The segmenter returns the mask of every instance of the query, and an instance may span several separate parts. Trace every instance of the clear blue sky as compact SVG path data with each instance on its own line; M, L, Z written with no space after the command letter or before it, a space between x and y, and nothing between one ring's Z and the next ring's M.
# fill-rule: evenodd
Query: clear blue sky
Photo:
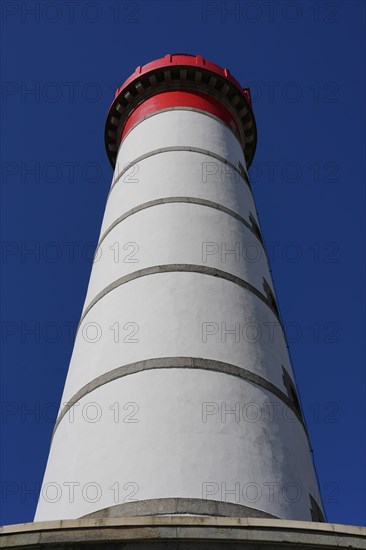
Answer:
M281 311L287 332L329 522L365 524L365 449L364 290L365 282L364 203L365 46L364 41L365 3L361 1L223 2L130 2L81 0L72 6L62 0L29 2L2 2L2 237L3 241L2 346L2 467L3 509L1 524L32 521L37 500L29 492L42 481L56 409L62 392L72 348L71 328L79 321L91 267L90 259L97 239L112 174L104 149L103 136L105 117L116 89L137 66L169 53L180 52L199 54L230 69L243 86L251 86L258 129L258 148L251 176L263 232L269 251ZM40 335L28 333L34 327Z

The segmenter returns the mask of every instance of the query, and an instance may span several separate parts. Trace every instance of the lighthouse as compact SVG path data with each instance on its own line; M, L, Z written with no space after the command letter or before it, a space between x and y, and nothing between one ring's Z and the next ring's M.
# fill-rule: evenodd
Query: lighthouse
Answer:
M242 88L230 71L198 56L174 53L140 67L118 89L107 117L105 132L106 150L114 171L87 292L52 440L35 521L116 518L143 516L213 516L314 521L325 520L311 453L311 447L301 408L248 173L256 149L256 127L248 88Z

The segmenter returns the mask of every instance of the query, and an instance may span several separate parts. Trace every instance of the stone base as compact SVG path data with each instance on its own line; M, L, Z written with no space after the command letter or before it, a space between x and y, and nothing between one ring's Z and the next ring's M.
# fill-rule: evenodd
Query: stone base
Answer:
M1 549L40 549L51 548L55 550L85 550L89 548L103 548L103 550L115 550L123 548L125 550L261 550L277 550L281 548L302 550L349 549L366 549L366 529L362 527L334 524L258 518L240 518L193 516L154 516L130 518L100 519L87 519L56 521L22 524L3 527L1 533Z

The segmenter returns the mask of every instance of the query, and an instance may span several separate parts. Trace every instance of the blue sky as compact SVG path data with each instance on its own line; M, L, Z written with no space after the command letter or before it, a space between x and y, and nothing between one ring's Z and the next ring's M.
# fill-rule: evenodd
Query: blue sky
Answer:
M276 288L313 449L328 521L365 525L365 455L364 286L365 278L364 205L365 46L362 32L365 18L365 2L329 1L155 2L81 1L72 3L60 1L28 1L2 2L2 274L2 524L32 521L37 500L32 492L42 481L54 419L61 395L73 344L72 332L79 319L87 287L93 250L97 239L112 174L104 149L103 134L106 114L117 87L139 66L168 53L183 52L199 54L231 70L242 85L251 87L258 130L258 147L251 175L263 233L270 256Z

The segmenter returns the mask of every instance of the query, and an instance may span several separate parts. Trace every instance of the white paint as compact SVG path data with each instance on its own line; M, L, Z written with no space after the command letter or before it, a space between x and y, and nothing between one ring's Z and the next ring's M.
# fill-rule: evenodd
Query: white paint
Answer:
M141 156L166 147L188 147L201 149L220 156L239 168L239 161L245 167L245 160L241 145L231 130L222 122L193 111L178 111L172 110L146 119L135 127L124 139L118 153L115 173L113 181L117 179L120 171L129 163Z
M314 493L314 475L307 440L303 428L285 405L265 390L231 376L220 373L179 369L168 369L134 374L100 387L82 399L71 415L64 418L55 434L47 472L44 482L52 495L54 485L61 497L56 503L47 503L47 491L40 501L36 520L73 519L111 505L131 500L173 497L208 498L250 506L280 517L311 519L309 508L309 492ZM100 500L89 503L81 494L83 488L92 482L99 487ZM80 483L75 488L75 501L70 503L68 486L63 485L65 480ZM60 456L68 457L61 465L59 461Z
M85 303L86 307L98 293L119 278L137 270L156 265L179 264L191 264L208 266L231 273L249 283L265 294L262 282L264 277L273 288L266 255L262 244L249 228L225 212L205 206L183 203L163 204L140 211L127 218L114 227L103 240L96 253L92 274Z
M171 368L132 374L100 386L81 399L60 421L53 440L36 517L37 521L78 517L125 501L137 485L136 499L169 498L208 498L240 503L286 519L310 519L309 491L319 502L316 480L304 428L287 406L273 394L257 385L227 374L201 370ZM287 395L282 376L282 365L293 376L284 336L274 313L258 296L232 282L198 273L171 272L141 277L117 287L103 296L87 312L78 331L60 408L82 388L97 377L134 362L162 357L196 357L228 363L255 373ZM190 151L163 152L140 161L119 177L122 167L153 150L168 147L197 147L225 158L239 168L239 161L245 167L244 155L234 134L219 121L196 112L169 111L147 119L129 133L122 144L101 230L101 236L123 214L149 201L171 197L189 197L213 201L237 213L249 222L250 213L257 219L251 191L243 179L223 162L203 154ZM102 242L92 272L84 309L109 285L125 275L156 265L187 264L211 267L228 272L244 280L263 293L263 277L272 285L267 259L257 238L244 224L222 211L202 205L180 203L158 205L135 213L114 227ZM202 404L207 402L230 408L252 406L238 422L230 414L223 422L220 411L202 421ZM137 423L122 421L131 410L132 401L138 408ZM257 500L247 493L249 482L262 492ZM295 501L288 486L292 483L302 493ZM212 495L203 494L204 482L211 482ZM52 504L52 484L61 491ZM93 503L93 484L102 494ZM70 499L70 483L76 483L74 499ZM261 413L257 421L251 421L252 411ZM227 254L237 246L239 255ZM119 422L113 421L118 408ZM121 492L116 498L116 482ZM253 261L254 251L261 254ZM210 249L202 243L214 243Z
M248 187L239 174L222 162L202 154L182 151L159 154L146 158L129 168L118 180L112 189L107 203L101 233L105 231L118 217L133 208L148 201L175 196L202 198L222 205L234 211L249 221L249 211L256 219L256 211L252 195Z
M140 278L118 287L98 301L85 317L78 332L63 397L63 402L69 401L77 391L94 378L123 365L151 358L184 356L201 357L230 363L254 372L277 386L282 391L286 391L282 378L282 364L291 374L291 368L285 342L277 319L269 307L250 292L230 282L214 277L193 273L162 273ZM235 329L236 322L239 326L239 335L229 335L229 331ZM118 327L119 339L115 343L115 332ZM128 337L135 332L129 322L138 330L134 336ZM207 325L214 323L213 329ZM211 329L214 334L209 336Z

